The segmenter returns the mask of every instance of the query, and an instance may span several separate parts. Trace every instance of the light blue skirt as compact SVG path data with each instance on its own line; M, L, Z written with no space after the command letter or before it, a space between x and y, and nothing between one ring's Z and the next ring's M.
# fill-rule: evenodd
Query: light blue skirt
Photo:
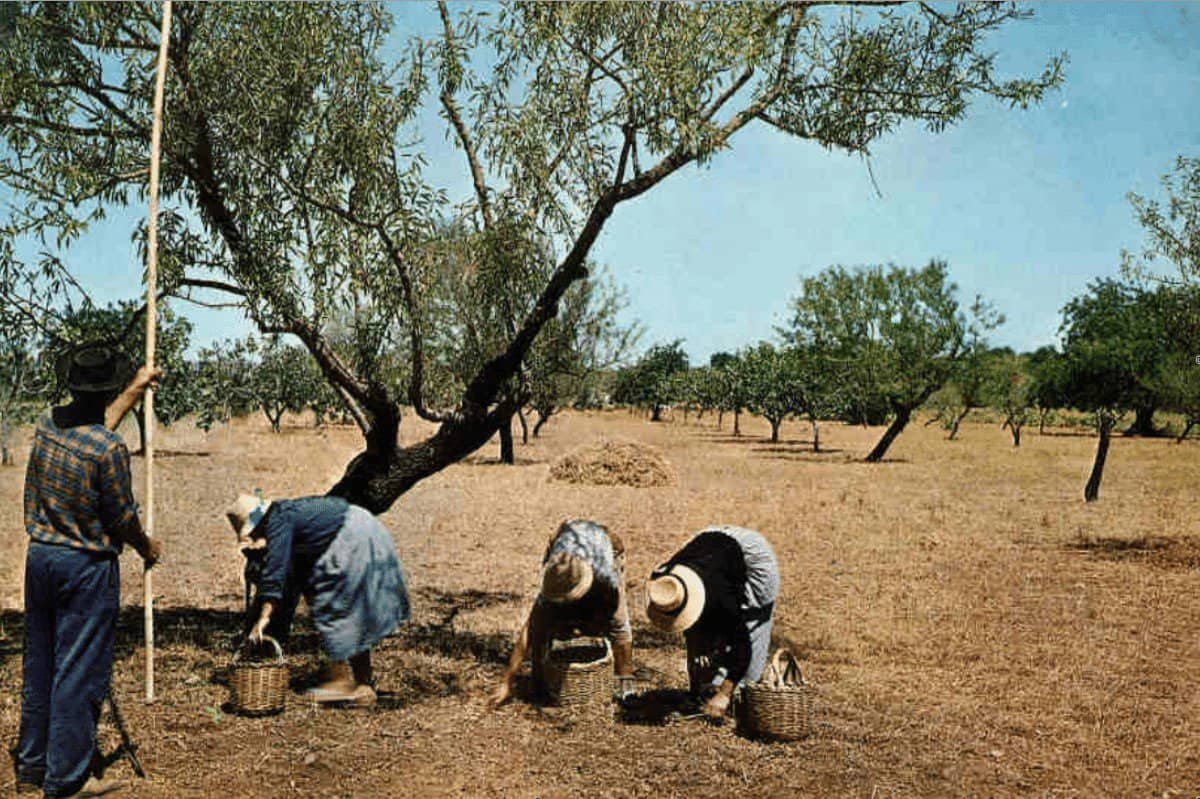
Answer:
M307 588L311 615L326 654L333 661L344 661L372 647L410 617L410 607L404 575L392 538L384 526L366 509L350 505L341 529L314 566Z

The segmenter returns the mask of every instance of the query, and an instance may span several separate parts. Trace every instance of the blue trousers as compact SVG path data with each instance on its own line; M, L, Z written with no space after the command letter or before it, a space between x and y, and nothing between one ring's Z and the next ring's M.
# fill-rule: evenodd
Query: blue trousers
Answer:
M119 599L119 568L116 556L103 556L67 547L30 542L27 553L25 576L25 629L22 702L16 763L17 781L42 785L47 797L67 796L77 792L90 775L93 758L97 753L96 729L101 707L110 679Z

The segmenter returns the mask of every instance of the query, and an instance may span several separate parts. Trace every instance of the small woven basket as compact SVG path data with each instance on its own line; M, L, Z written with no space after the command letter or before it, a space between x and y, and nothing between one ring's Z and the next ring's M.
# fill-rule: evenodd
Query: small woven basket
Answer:
M745 685L742 690L743 706L740 717L744 734L760 739L780 741L798 740L812 733L815 687L804 678L793 655L783 649L778 649L760 682Z
M600 706L611 707L613 688L612 664L613 658L610 644L606 639L579 638L552 643L543 666L543 672L550 704L563 707Z
M261 644L256 645L248 640L234 658L229 681L232 692L232 704L236 713L251 716L259 716L277 713L284 709L288 690L288 668L279 643L267 635Z

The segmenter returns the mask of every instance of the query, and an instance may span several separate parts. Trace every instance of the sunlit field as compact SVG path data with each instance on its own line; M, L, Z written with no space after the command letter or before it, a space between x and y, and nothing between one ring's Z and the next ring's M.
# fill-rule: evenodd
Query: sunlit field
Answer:
M859 463L882 430L825 424L822 455L810 452L808 425L785 422L778 445L767 443L767 423L743 418L740 439L710 416L654 424L622 411L558 416L506 466L496 463L495 443L410 490L383 518L394 536L414 593L415 620L376 653L381 702L374 711L310 711L297 696L278 718L246 719L228 714L225 679L241 603L240 559L221 511L237 492L260 487L269 498L324 492L361 441L350 426L314 430L298 419L275 435L256 417L204 433L184 424L159 432L157 527L168 553L156 574L159 702L141 704L141 610L131 608L119 631L115 683L150 779L133 783L131 796L189 796L818 797L1189 797L1200 794L1200 590L1200 523L1196 512L1200 443L1117 437L1097 504L1081 500L1096 441L1079 431L1027 429L1019 450L997 424L967 421L955 442L937 428L913 423L878 466ZM665 726L584 720L519 702L486 714L483 701L508 652L509 636L533 597L546 537L566 517L591 517L626 539L641 688L685 686L682 645L647 629L642 588L651 568L707 523L732 523L760 530L776 548L784 575L775 628L820 688L816 732L795 744L762 744L739 737L733 728L686 720ZM0 735L9 743L17 734L20 683L23 456L0 472L0 599L5 637L0 640ZM607 436L656 446L675 468L677 484L652 489L551 483L548 469L555 458ZM313 676L315 637L302 625L293 644L293 674L298 688ZM141 579L135 557L124 558L124 601L139 604ZM428 431L406 422L406 443ZM11 790L11 771L4 771L0 790ZM143 464L134 459L139 493Z

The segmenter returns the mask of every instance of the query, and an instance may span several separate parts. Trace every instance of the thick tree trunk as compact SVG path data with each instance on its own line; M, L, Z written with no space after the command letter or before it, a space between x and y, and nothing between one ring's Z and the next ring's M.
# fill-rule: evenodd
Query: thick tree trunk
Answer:
M771 436L770 441L773 443L777 443L779 438L779 430L782 420L767 419L769 420L771 427Z
M499 428L500 450L499 458L501 463L512 465L515 463L515 458L514 445L512 433L512 419L510 416L506 421L502 422Z
M1153 418L1155 410L1154 406L1143 406L1135 409L1135 418L1133 423L1129 428L1127 434L1149 437L1156 437L1161 435L1161 431L1154 426Z
M262 410L269 421L273 432L277 433L281 432L281 419L283 414L282 410L275 412L264 407Z
M819 423L817 419L814 418L809 420L812 428L813 438L812 452L816 453L820 453L820 434Z
M719 408L718 412L717 429L720 430L722 429L723 421L724 410Z
M396 446L400 419L398 410L375 409L376 424L367 435L367 449L350 461L343 476L329 491L329 495L341 497L376 514L385 513L398 498L417 483L465 457L487 443L502 425L502 419L508 421L516 409L501 406L488 413L470 416L463 414L442 424L433 435L419 443L403 448Z
M1177 444L1182 442L1188 435L1195 425L1197 421L1189 419L1187 422L1183 431L1176 439Z
M1098 499L1100 486L1110 443L1111 431L1116 421L1102 414L1098 422L1099 434L1099 440L1095 458L1090 476L1085 487L1084 496L1086 502L1091 502Z
M1049 412L1049 408L1039 409L1039 435L1044 435L1045 425L1046 419Z
M956 417L953 422L952 425L948 440L955 440L961 423L969 413L971 411L971 407L965 407Z
M889 448L908 423L911 416L911 408L903 407L897 410L895 418L875 447L866 458L866 462L874 463L881 461Z
M522 441L523 445L527 445L528 443L530 433L528 424L524 414L523 410L518 410L516 415L519 421L522 432Z
M657 404L652 405L652 410L650 420L652 422L658 422L662 421L662 406Z
M740 428L740 409L736 409L734 413L734 422L733 435L736 437L740 437L741 433Z

